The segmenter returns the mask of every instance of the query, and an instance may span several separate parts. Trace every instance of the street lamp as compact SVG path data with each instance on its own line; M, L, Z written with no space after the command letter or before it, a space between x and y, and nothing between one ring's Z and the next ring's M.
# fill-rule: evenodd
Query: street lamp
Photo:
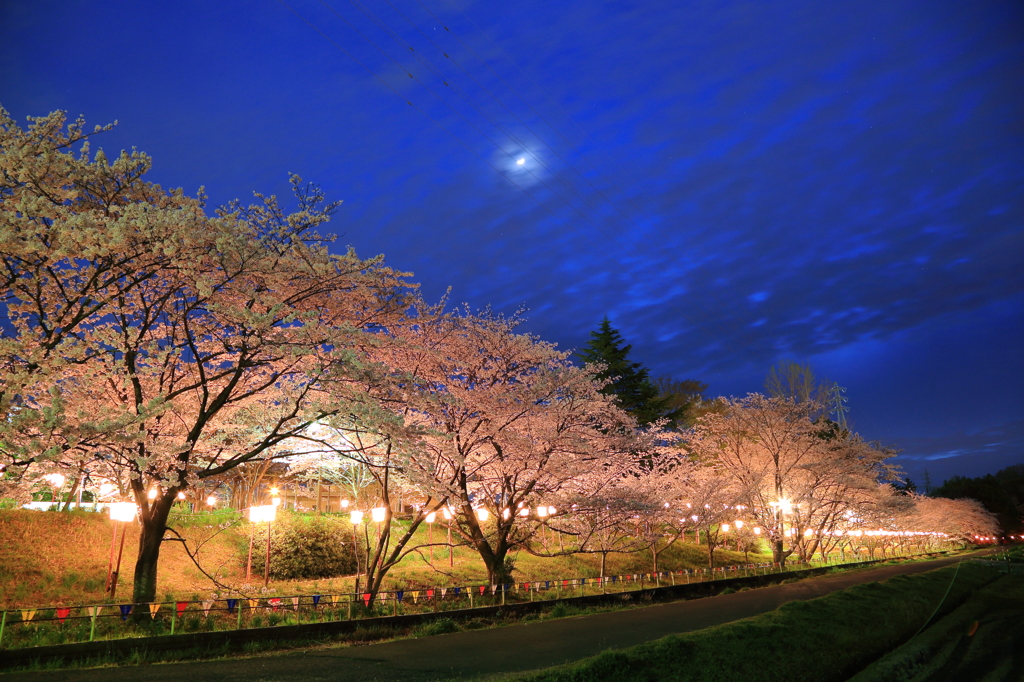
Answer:
M433 561L432 529L432 525L436 520L436 512L431 512L426 514L425 519L428 529L428 540L430 561Z
M249 508L249 521L254 524L263 522L267 523L266 561L265 562L265 588L269 583L269 571L271 540L271 533L272 523L276 517L276 506L272 504L266 505L253 506ZM247 567L247 580L251 579L251 563L253 543L253 533L251 530Z
M112 600L115 596L123 550L126 529L122 524L120 547L117 554L116 568L114 564L114 549L117 544L118 523L124 524L134 520L138 509L136 504L127 502L109 503L108 508L113 525L113 533L108 566L107 582L105 591L109 592Z

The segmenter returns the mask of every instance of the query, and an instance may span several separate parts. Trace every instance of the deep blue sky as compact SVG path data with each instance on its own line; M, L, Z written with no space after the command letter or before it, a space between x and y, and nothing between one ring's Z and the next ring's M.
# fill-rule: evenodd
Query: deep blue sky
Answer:
M864 436L904 450L899 460L914 479L984 474L1024 459L1024 6L1011 0L706 2L476 2L457 0L287 0L317 31L276 0L159 3L7 0L0 5L0 103L18 119L62 108L93 123L121 122L95 144L113 152L133 145L155 157L152 180L192 192L204 184L213 205L261 192L286 192L286 172L296 172L346 202L331 227L364 256L383 252L391 265L412 271L430 300L452 287L455 301L507 311L527 305L530 330L567 348L578 347L606 313L654 373L707 381L712 395L760 391L767 368L780 356L802 361L848 388L851 423Z

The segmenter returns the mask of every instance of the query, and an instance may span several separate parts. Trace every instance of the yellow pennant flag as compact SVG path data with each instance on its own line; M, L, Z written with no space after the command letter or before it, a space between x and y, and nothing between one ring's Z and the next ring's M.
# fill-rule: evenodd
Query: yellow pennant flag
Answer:
M22 622L27 622L32 620L37 611L35 610L21 610Z
M330 595L330 601L332 605L332 606L336 606L339 600L340 596L338 595Z
M90 616L95 617L99 616L103 607L101 606L93 606L88 609Z
M251 610L252 609L256 609L259 605L259 599L249 599L248 602Z
M162 604L158 603L151 603L148 605L152 620L155 619L155 615L159 610Z
M414 603L418 603L418 599L420 595L420 591L413 591L412 594L414 601Z

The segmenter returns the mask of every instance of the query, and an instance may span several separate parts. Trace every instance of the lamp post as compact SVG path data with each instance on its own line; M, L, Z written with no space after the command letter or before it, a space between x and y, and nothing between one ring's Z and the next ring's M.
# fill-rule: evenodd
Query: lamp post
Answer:
M114 549L117 544L116 540L119 522L123 524L134 520L138 509L136 504L125 502L108 504L110 516L113 523L113 533L108 568L106 591L110 593L111 601L115 598L120 566L123 550L126 529L122 524L120 547L117 553L116 567L114 563Z
M451 511L447 506L443 510L443 515L447 523L447 542L449 550L449 560L450 568L454 566L454 561L453 554L454 550L452 542L452 525L453 515Z
M60 504L58 497L59 493L62 489L66 481L66 477L59 473L52 473L43 477L51 486L52 490L53 510L59 510Z
M267 522L267 530L266 553L264 576L265 582L265 587L269 585L269 570L271 543L271 535L272 523L276 517L277 504L273 504L249 507L249 519L252 524ZM251 564L253 541L253 534L251 530L250 537L249 553L247 565L247 580L251 579Z
M428 529L428 541L430 562L433 562L432 528L432 526L436 519L436 512L431 512L426 515L425 519Z

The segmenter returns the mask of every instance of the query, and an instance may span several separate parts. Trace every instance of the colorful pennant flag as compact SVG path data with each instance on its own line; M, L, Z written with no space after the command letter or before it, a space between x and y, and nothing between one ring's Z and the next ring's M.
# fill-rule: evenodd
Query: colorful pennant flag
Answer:
M299 610L300 597L292 597L292 601L293 607L296 612L300 611Z
M238 605L239 601L238 599L226 599L229 614L233 614Z
M330 601L332 605L332 607L336 607L337 604L341 596L337 595L330 595Z
M31 621L34 617L37 611L35 610L21 610L22 622L27 622Z
M444 587L446 588L441 588L441 595L442 599L445 597L448 590L448 588Z
M404 597L404 591L400 591L402 590L396 592L396 598L398 602L402 602Z
M323 596L318 594L312 596L312 602L314 607L317 607L322 597Z
M372 594L368 593L364 593L363 596L363 600L366 607L368 607L370 603Z
M184 601L180 601L176 603L176 608L177 616L181 617L187 608L190 602Z
M248 603L251 610L255 610L259 605L259 599L248 599Z
M281 598L271 598L268 600L268 604L272 609L275 613L279 610L281 603Z
M486 589L486 586L481 585L480 587L479 585L479 592L482 596L483 595Z
M133 606L131 603L126 605L119 605L119 608L121 615L123 621L126 621L129 614L132 612Z
M99 616L102 610L103 606L91 606L93 607L88 607L88 611L90 616L94 618Z
M152 619L155 619L156 614L159 610L162 604L159 603L150 603L148 606L150 614Z
M454 589L454 593L456 597L460 596L461 590L463 588L459 587L456 587L452 589Z
M56 608L56 615L60 623L63 624L65 620L69 615L71 611L71 608L62 607L64 608Z
M414 602L414 603L418 603L418 599L420 594L420 591L413 591L412 594Z
M209 616L210 609L211 609L215 601L211 600L206 600L202 602L202 608L205 616Z

